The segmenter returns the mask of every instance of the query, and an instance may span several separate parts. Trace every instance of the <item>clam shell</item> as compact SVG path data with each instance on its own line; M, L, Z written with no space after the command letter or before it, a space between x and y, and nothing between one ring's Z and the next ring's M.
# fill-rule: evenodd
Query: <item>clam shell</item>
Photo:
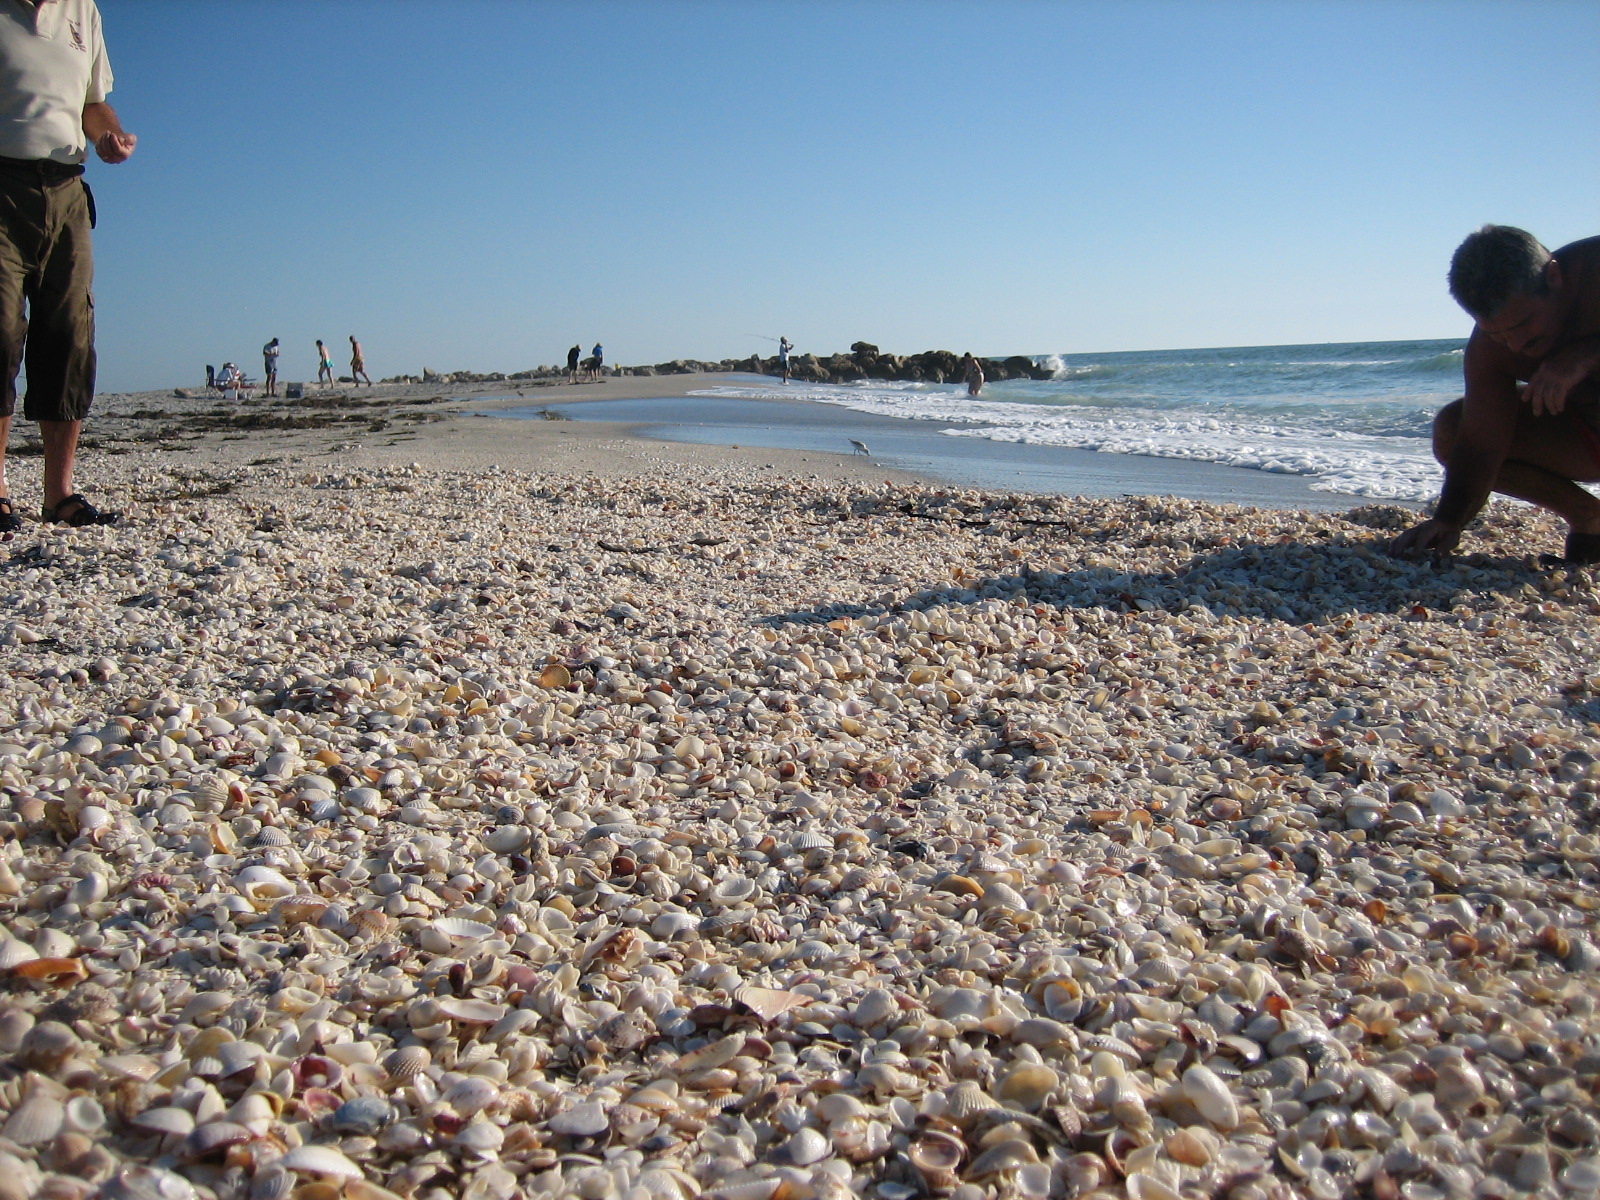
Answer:
M951 1191L959 1182L958 1168L966 1153L965 1145L955 1136L936 1130L925 1130L914 1139L907 1150L907 1157L924 1182L929 1191L939 1193Z
M755 895L757 888L756 882L747 876L735 875L723 880L712 887L706 894L706 900L711 904L723 907L731 907L745 902Z
M792 1008L812 1003L814 998L801 993L752 985L744 985L734 990L733 999L743 1005L765 1022L771 1022L783 1013Z
M139 1128L149 1131L180 1137L185 1137L195 1129L195 1116L189 1110L175 1106L160 1106L143 1111L133 1117L130 1123Z
M38 952L25 943L6 935L0 937L0 970L8 970L39 958Z
M491 1025L502 1019L507 1013L506 1006L476 999L449 997L439 1000L439 1009L442 1014L452 1020L465 1024L478 1024Z
M1060 1084L1060 1078L1053 1069L1042 1064L1022 1062L1011 1068L998 1084L997 1093L999 1099L1017 1104L1030 1111L1037 1110Z
M331 1146L316 1144L309 1144L294 1148L277 1160L278 1165L288 1171L329 1176L342 1179L360 1179L363 1173L359 1167L340 1151Z
M256 1135L245 1125L219 1118L198 1126L184 1139L183 1151L190 1156L198 1158L225 1151L229 1147L250 1142Z
M1239 1124L1240 1116L1237 1104L1227 1084L1212 1070L1202 1064L1194 1064L1184 1071L1181 1081L1183 1094L1204 1118L1219 1129L1230 1130Z
M551 1117L547 1124L552 1132L574 1137L592 1137L604 1132L609 1126L609 1116L599 1103L591 1101L577 1105Z

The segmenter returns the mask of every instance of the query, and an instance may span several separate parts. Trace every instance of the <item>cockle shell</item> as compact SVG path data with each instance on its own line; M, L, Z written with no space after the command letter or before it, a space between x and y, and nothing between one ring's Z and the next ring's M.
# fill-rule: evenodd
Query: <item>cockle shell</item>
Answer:
M65 1125L66 1117L64 1105L58 1097L34 1090L10 1115L0 1130L0 1135L20 1146L28 1147L45 1144L53 1140Z
M390 1077L399 1083L406 1083L431 1066L431 1054L426 1047L418 1045L401 1046L390 1053L385 1060L383 1065Z

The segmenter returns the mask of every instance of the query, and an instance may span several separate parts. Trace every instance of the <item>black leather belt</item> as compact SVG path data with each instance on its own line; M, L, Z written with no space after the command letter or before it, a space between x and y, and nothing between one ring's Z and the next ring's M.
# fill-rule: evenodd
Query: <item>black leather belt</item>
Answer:
M13 174L25 174L37 178L47 184L64 182L84 175L84 167L80 164L66 164L47 159L25 160L0 156L0 170Z

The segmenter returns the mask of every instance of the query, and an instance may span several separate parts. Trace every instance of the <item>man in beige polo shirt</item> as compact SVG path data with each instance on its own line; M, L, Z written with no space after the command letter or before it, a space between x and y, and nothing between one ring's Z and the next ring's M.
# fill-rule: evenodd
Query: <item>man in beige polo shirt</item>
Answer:
M74 526L105 524L115 520L75 492L72 482L79 436L94 393L96 368L93 310L92 199L82 178L88 143L106 163L120 163L132 156L137 138L125 132L106 98L113 83L95 0L0 0L0 388L0 534L21 527L4 474L4 455L16 402L16 380L20 366L28 368L24 415L39 423L44 452L42 520Z

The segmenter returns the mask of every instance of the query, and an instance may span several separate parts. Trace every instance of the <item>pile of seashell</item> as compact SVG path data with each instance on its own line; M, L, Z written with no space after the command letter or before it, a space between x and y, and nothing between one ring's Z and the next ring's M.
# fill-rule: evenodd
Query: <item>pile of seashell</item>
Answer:
M338 478L264 466L229 472L231 495L152 505L143 525L21 537L6 564L0 790L0 1200L513 1200L805 1200L1027 1197L1600 1197L1600 832L1596 586L1588 571L1533 572L1519 555L1550 529L1526 509L1493 509L1478 536L1489 552L1436 570L1377 552L1392 513L1280 514L1178 501L999 497L921 487L839 488L721 473L615 480L499 472L485 479L396 468ZM137 457L128 486L160 494L164 467Z

